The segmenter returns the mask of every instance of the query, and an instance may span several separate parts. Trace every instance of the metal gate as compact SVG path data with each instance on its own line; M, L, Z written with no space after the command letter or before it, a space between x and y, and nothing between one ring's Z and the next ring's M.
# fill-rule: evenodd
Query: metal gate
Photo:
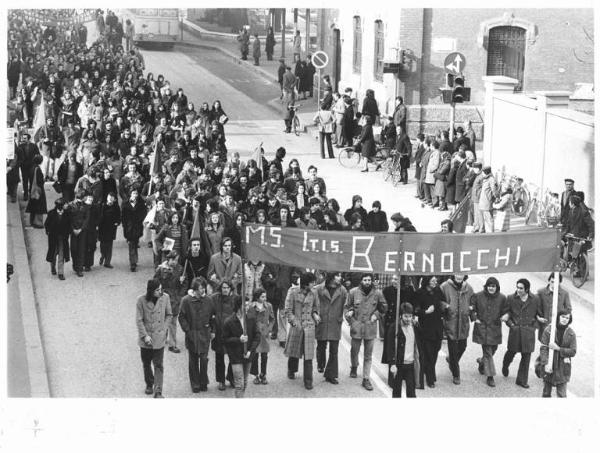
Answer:
M502 26L491 28L489 33L488 48L487 75L499 75L513 78L519 81L515 91L523 91L523 79L525 58L526 40L526 30L520 27Z

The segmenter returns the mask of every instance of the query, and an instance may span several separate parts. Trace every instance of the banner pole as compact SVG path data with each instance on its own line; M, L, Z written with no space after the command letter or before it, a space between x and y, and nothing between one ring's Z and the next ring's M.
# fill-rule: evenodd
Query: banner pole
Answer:
M400 262L402 250L402 245L403 241L400 238L398 246L398 253L396 270L396 274L398 279L398 283L396 299L395 316L395 334L394 338L395 348L394 350L396 357L398 352L398 332L400 320L399 318L401 299L400 290L401 292L401 277Z
M558 301L559 283L560 273L555 270L554 275L553 291L552 308L552 315L549 321L550 330L549 343L555 343L556 339L556 323L558 315ZM554 359L555 355L553 350L550 358L549 356L549 363L553 368L554 364Z

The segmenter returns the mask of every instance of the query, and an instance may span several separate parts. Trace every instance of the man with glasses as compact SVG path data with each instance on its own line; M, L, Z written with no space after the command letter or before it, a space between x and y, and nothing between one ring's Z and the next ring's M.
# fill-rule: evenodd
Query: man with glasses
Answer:
M531 354L535 348L535 332L537 321L537 317L542 315L538 297L530 293L530 282L526 279L522 278L517 281L515 294L509 296L507 299L506 311L503 318L509 328L509 336L508 340L507 351L504 356L502 371L503 375L507 377L509 373L509 367L517 352L521 354L521 358L517 375L516 384L524 388L529 388L528 382L528 377Z

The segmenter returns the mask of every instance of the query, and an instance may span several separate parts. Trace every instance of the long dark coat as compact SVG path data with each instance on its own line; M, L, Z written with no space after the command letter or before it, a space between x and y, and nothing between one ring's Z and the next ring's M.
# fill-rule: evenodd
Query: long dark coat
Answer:
M506 296L501 293L497 290L493 295L489 293L485 289L475 294L471 297L471 308L472 306L471 319L474 321L472 338L474 343L485 345L498 345L502 343L502 331L501 318L506 310Z
M274 50L274 47L276 43L274 33L273 34L272 32L267 34L265 44L265 51L268 55L272 55Z
M320 305L320 312L321 322L316 326L315 333L317 340L340 340L341 336L341 330L343 319L343 309L347 296L347 290L343 286L337 287L332 297L329 292L324 283L315 286Z
M30 197L26 208L25 212L33 214L47 214L47 204L45 191L44 184L44 176L40 167L35 165L32 170L33 174L32 183L32 189L34 184L40 188L40 195L39 199L34 199Z
M373 129L371 124L366 124L362 129L359 141L361 145L361 150L362 156L367 158L375 156L376 152L376 145L373 133Z
M223 327L226 319L234 313L234 309L235 299L241 296L233 295L225 296L218 291L211 296L213 304L215 308L215 320L214 324L215 328L215 337L211 343L211 349L218 353L225 353L223 338Z
M508 351L530 353L535 351L535 331L537 323L536 315L541 315L540 300L536 295L529 294L527 299L524 303L516 293L507 297L507 303L506 307L509 318L506 324L510 327L507 347Z
M183 297L179 317L179 322L185 334L185 344L187 349L197 354L207 354L209 351L209 347L211 339L211 333L214 332L214 319L216 312L214 305L210 297L206 296L199 299L194 296L188 295Z
M100 219L98 226L98 238L100 242L114 241L116 238L117 227L121 222L121 211L116 201L110 206L106 204L102 205Z
M467 193L467 189L466 185L465 178L469 170L465 159L458 167L456 170L455 179L455 191L454 195L456 203L460 203Z
M394 364L398 367L402 367L404 360L406 338L402 329L399 325L398 328L398 338L396 343L395 333L395 326L392 324L386 331L384 339L384 345L382 359L382 363L390 365ZM418 346L420 343L420 330L417 326L413 326L415 337L413 354L414 358L414 363L413 361L415 381L419 383L420 369L420 355ZM396 349L396 345L397 343L397 352Z
M445 199L446 203L451 204L455 204L456 192L456 173L458 168L460 164L458 161L454 161L451 165L446 182L446 192Z
M129 200L125 201L122 208L122 216L123 234L126 240L131 241L137 241L143 234L143 221L146 215L146 208L142 200L138 199L134 208Z
M54 259L58 252L57 247L59 240L62 240L63 246L63 255L66 262L70 260L69 240L70 230L70 220L66 211L64 211L60 217L55 207L55 209L50 210L44 224L45 230L48 237L48 249L46 257L46 262L54 262Z
M425 288L420 288L416 294L416 314L418 318L421 331L421 337L425 340L442 340L443 334L443 324L442 319L443 307L442 303L445 302L444 296L438 285L431 293ZM424 313L433 304L434 310L431 314Z

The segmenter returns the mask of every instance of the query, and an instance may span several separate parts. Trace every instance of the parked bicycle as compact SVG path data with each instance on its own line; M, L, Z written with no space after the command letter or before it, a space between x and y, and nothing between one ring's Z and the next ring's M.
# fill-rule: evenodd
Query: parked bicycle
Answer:
M575 287L580 288L587 280L589 276L589 265L588 252L592 247L592 243L591 239L577 237L571 234L566 234L562 241L562 249L560 262L559 266L561 271L569 270L572 281Z

